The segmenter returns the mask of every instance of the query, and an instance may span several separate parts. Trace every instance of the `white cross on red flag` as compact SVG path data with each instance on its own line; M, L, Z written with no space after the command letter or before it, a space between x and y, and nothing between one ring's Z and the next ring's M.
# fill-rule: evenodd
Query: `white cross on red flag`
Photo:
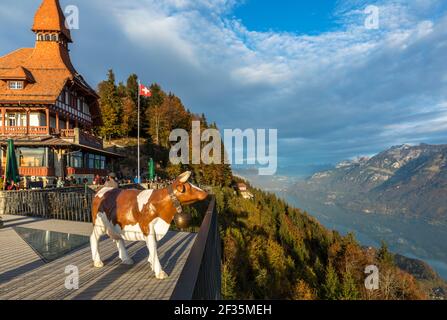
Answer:
M153 96L152 95L152 93L150 89L143 85L140 85L140 96L149 97Z

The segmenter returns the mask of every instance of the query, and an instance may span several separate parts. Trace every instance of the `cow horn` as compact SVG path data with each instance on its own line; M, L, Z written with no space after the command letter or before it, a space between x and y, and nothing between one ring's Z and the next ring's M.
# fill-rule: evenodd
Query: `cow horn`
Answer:
M189 171L186 172L182 174L178 177L178 181L182 183L186 183L189 179L190 178L192 173Z

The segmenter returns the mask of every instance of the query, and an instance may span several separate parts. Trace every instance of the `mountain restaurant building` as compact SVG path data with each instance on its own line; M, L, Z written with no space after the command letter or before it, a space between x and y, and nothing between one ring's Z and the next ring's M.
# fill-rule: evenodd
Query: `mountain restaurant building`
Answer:
M44 0L35 14L32 30L35 34L35 48L21 48L0 58L0 175L4 174L7 140L14 139L21 177L38 177L48 181L53 178L71 176L92 180L96 174L103 176L107 174L118 155L104 150L102 140L93 134L94 127L102 124L97 94L76 70L70 60L69 49L72 39L70 31L65 25L65 19L58 0Z

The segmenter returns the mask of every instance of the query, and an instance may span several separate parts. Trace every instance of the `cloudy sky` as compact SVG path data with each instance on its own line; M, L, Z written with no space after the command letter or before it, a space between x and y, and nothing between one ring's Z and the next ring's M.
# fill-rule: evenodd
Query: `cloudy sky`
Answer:
M62 6L77 5L80 12L80 29L73 31L72 59L78 69L93 86L104 78L108 69L113 68L121 80L134 71L145 83L158 82L168 91L174 91L192 111L205 114L222 128L270 128L279 130L279 172L294 174L307 165L326 164L361 155L371 155L391 146L406 143L447 143L447 0L398 0L390 1L338 0L298 1L290 0L61 0ZM33 16L40 0L0 0L0 56L20 47L32 47L34 37L30 31ZM365 21L370 21L364 9L373 4L379 9L379 29L366 28Z

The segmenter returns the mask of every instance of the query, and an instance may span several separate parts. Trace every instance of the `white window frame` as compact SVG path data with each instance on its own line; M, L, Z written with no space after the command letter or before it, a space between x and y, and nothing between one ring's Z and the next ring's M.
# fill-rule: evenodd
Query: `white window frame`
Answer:
M24 81L9 81L8 84L9 89L12 90L23 90L24 88Z
M16 127L18 123L17 119L17 115L14 113L8 113L7 116L7 122L6 122L8 127Z
M23 127L27 125L27 120L26 113L8 113L6 116L6 123L8 127Z

